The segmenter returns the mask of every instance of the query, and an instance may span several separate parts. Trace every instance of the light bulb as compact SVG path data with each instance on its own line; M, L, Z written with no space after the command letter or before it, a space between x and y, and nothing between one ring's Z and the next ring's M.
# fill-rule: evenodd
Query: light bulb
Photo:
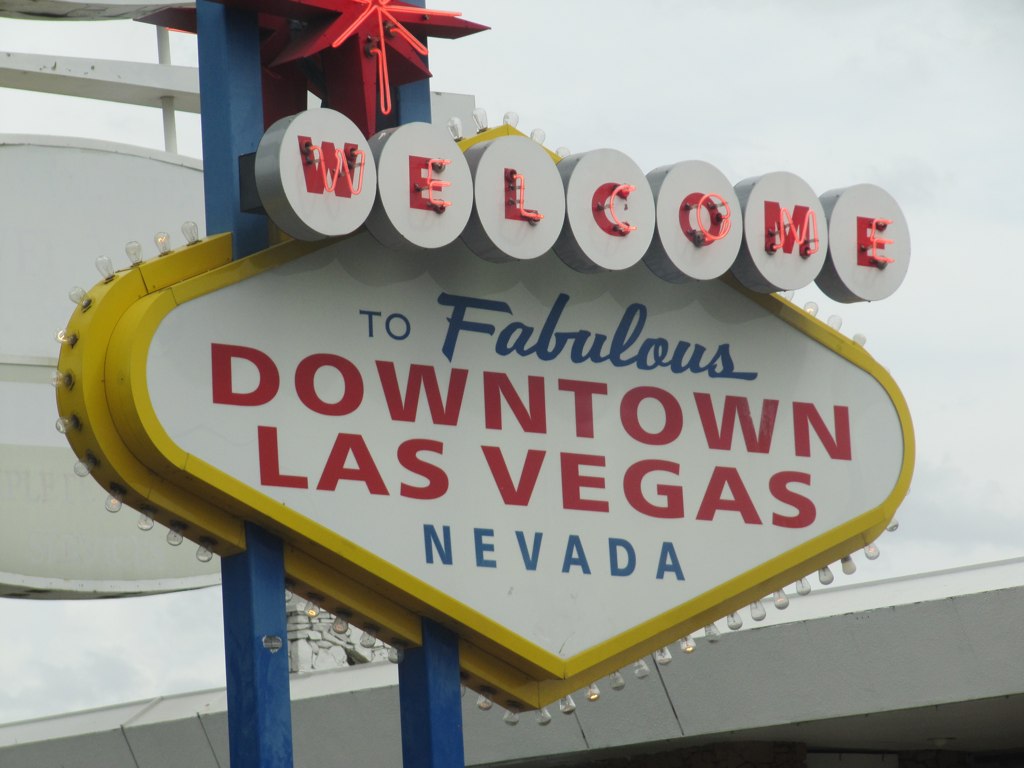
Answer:
M591 702L595 702L599 700L601 695L599 688L596 683L591 683L587 690L586 695L587 700Z
M715 643L719 641L721 637L720 633L716 625L713 623L705 626L705 637L709 643Z
M571 154L570 148L566 146L560 146L555 151L556 155L561 159L563 159Z
M813 316L817 316L819 308L816 302L810 301L804 305L804 309L809 315Z
M543 145L546 139L546 133L543 129L537 128L531 131L530 135L530 139L538 144Z
M650 669L645 660L641 659L634 663L633 668L634 675L639 679L645 679L650 673Z
M472 113L473 119L478 133L486 131L488 128L488 119L486 110L480 107L476 107Z
M834 580L834 576L831 570L827 565L818 570L818 579L820 584L826 586L832 584Z
M78 335L67 331L67 329L61 329L56 332L54 337L57 342L63 345L66 345L70 347L74 347L78 340Z
M141 244L137 241L133 241L126 242L125 247L125 252L132 266L138 266L143 261L143 252Z
M743 624L742 619L738 613L734 612L728 615L727 620L727 625L729 629L734 631L742 628Z
M107 497L104 505L107 512L112 513L116 513L120 511L123 505L123 501L124 497L122 493L116 492L111 492Z
M750 604L749 609L752 620L756 622L763 621L766 617L766 610L760 599Z
M559 700L559 709L562 714L568 715L573 713L576 709L576 705L571 695L568 695Z
M153 529L154 525L154 520L151 513L145 511L141 511L137 521L137 527L142 531L148 531Z
M332 632L338 635L347 635L350 630L349 622L343 615L336 615L331 628Z
M899 521L893 519L885 530L891 533L897 531L900 525Z
M792 301L794 297L795 293L793 290L786 290L780 294L784 299L788 301Z
M784 590L780 589L773 594L773 603L778 610L783 610L789 607L790 601Z
M513 128L517 128L519 121L519 116L517 112L509 111L504 114L503 119L503 124Z
M97 270L104 279L106 281L112 280L115 273L113 262L108 256L103 255L96 258L94 263Z
M858 345L862 347L866 346L866 342L867 340L865 335L860 333L856 333L852 338L853 342Z
M483 694L479 694L476 704L477 708L482 711L488 711L493 708L493 703L490 698Z
M664 666L670 664L672 660L672 655L668 647L664 647L655 651L653 655L655 662L659 665Z
M519 723L520 719L518 712L511 710L507 710L503 716L503 722L510 726L515 726Z
M625 688L626 682L621 672L615 671L609 676L610 684L612 690L619 691Z
M812 590L809 582L805 577L801 577L795 584L795 589L798 595L802 596L806 596L810 594Z
M404 648L393 646L388 648L387 658L390 663L397 664L401 663L404 659Z
M51 384L56 388L63 387L68 390L72 389L74 385L74 375L70 372L63 372L55 369L51 375Z
M166 232L161 231L156 233L154 236L154 241L157 247L159 257L167 253L171 250L170 239L170 235Z
M842 570L845 575L851 575L855 573L857 568L851 556L847 555L847 556L842 557L840 562Z
M869 543L863 550L866 558L869 560L876 560L880 555L880 551L877 545L873 543Z
M73 413L71 416L58 418L55 423L55 427L58 432L62 434L66 434L72 430L79 430L81 426L80 420Z
M463 136L463 128L461 119L457 117L451 117L448 122L447 127L452 138L456 141L462 140Z
M536 723L541 726L546 726L550 724L552 720L552 716L547 707L542 707L537 712Z
M73 467L73 470L76 475L80 477L86 477L90 475L97 465L96 459L88 454L85 458L75 463Z
M87 298L87 294L85 290L78 286L73 286L68 293L68 297L74 304L79 305Z
M375 628L367 627L362 630L362 634L359 641L361 647L369 649L374 647L376 643L376 637L374 629Z
M206 563L211 561L214 553L212 551L205 543L200 543L196 551L196 558L199 562Z
M838 315L833 314L828 317L827 321L827 325L838 332L841 328L843 323L842 318Z
M172 524L168 531L166 538L167 543L172 546L179 546L183 541L180 524Z
M690 635L686 635L680 642L680 648L684 653L689 654L695 652L695 644Z
M199 228L196 222L192 221L185 221L181 226L182 233L188 245L193 245L199 241Z

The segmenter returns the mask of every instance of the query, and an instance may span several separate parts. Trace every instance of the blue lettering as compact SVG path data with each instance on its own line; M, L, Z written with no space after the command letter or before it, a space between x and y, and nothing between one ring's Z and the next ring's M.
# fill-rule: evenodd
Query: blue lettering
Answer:
M452 565L451 533L449 525L442 526L443 542L439 538L435 527L426 523L423 527L424 534L425 554L427 564L433 564L435 550L443 565Z
M684 576L676 553L674 547L671 542L663 542L660 555L656 578L660 580L664 578L666 572L673 572L676 576L677 580L684 580Z
M523 559L524 565L528 571L536 571L538 562L543 532L534 532L532 551L528 549L525 534L521 531L517 530L515 533Z
M494 544L490 541L484 541L485 537L493 539L494 533L493 529L488 529L474 528L474 538L477 567L496 568L496 562L492 559L486 559L485 555L494 551Z
M568 573L571 567L575 566L580 567L583 573L589 575L591 572L579 535L569 535L564 559L562 569L562 573Z
M465 320L467 307L511 314L511 307L506 302L494 301L441 293L438 298L438 304L452 307L452 312L448 319L449 324L443 345L442 352L448 360L452 361L459 333L463 330L493 335L495 329L493 325Z
M615 576L629 576L635 570L636 560L635 551L631 544L626 540L617 538L609 538L608 542L609 546L610 575ZM619 552L625 552L626 558L626 562L623 566L619 561Z

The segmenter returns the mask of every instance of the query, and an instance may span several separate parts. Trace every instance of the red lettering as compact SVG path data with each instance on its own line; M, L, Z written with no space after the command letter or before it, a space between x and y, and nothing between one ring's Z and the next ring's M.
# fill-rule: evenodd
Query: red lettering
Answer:
M693 393L709 449L731 450L735 423L738 417L744 438L745 445L748 453L768 453L770 450L779 402L778 400L766 400L762 402L760 423L756 431L752 419L750 406L747 398L736 396L725 396L720 427L718 422L710 395L706 393Z
M661 497L662 504L651 503L643 494L642 485L647 475L653 472L668 472L678 476L680 469L680 464L661 460L642 460L629 467L624 476L623 485L625 497L630 505L639 512L652 517L664 519L679 518L684 517L683 490L682 486L659 484L655 486L657 494Z
M644 386L631 389L623 397L620 404L620 419L625 430L634 440L649 445L665 445L679 438L683 424L683 416L680 404L672 394L657 387ZM647 399L655 400L661 405L664 412L664 426L658 432L649 432L639 423L638 412L641 403Z
M356 144L346 143L342 149L337 149L333 143L325 141L320 145L313 144L311 137L299 136L298 139L306 188L308 193L319 194L332 191L336 196L348 198L361 193L363 176L363 153ZM360 168L358 185L354 182L352 168L356 164Z
M502 373L484 371L483 376L485 427L489 429L502 429L502 399L508 404L523 431L542 434L546 433L546 405L543 378L538 376L528 376L528 388L529 408L525 405L506 374Z
M570 453L561 453L561 463L563 508L567 510L575 510L599 512L608 512L609 506L607 501L592 499L583 499L580 491L584 488L604 489L605 481L603 477L591 475L581 475L581 468L585 466L605 467L605 460L604 456Z
M506 505L527 506L532 496L546 453L542 450L531 449L527 451L518 483L514 482L501 449L495 446L480 446L503 501Z
M295 379L296 393L303 404L312 411L324 415L335 416L346 415L354 411L361 403L364 391L362 378L356 366L345 358L331 354L321 353L311 355L303 359L296 368ZM315 377L318 371L324 367L333 368L341 374L344 385L344 393L337 402L331 403L323 401L315 389Z
M779 527L790 528L803 528L813 523L816 517L816 508L812 500L792 490L788 486L792 483L810 486L811 478L809 474L797 472L780 472L773 475L769 482L769 490L775 499L794 508L798 514L788 516L777 513L772 513L772 524Z
M765 251L771 255L781 250L788 254L792 253L794 245L799 245L799 255L806 258L818 252L819 246L816 213L806 206L800 205L795 206L792 215L776 201L764 201Z
M444 168L451 164L451 160L447 159L410 156L409 161L410 187L410 207L419 210L432 210L439 214L452 205L451 201L435 198L434 194L451 185L450 181L444 181L434 178L433 174L442 172Z
M542 214L535 210L525 208L525 200L526 196L525 187L525 177L512 168L505 168L504 174L505 186L505 219L535 223L545 218Z
M412 439L403 442L398 448L397 457L400 464L409 471L427 480L426 486L415 486L404 483L400 485L400 495L407 498L425 500L441 498L449 489L449 479L443 469L420 458L419 453L424 452L443 454L443 442L425 439Z
M337 437L317 486L317 490L332 491L336 490L339 481L346 480L361 482L365 484L369 493L376 495L389 495L386 486L361 435L340 433ZM356 466L349 468L345 467L351 456Z
M279 389L280 380L277 368L270 357L261 351L249 347L212 343L211 347L212 403L245 406L258 406L268 403L275 397ZM239 393L234 390L232 374L232 361L236 359L246 360L256 366L259 381L255 389L247 393Z
M615 208L616 198L627 200L630 194L637 189L633 185L610 182L600 185L595 191L592 198L592 213L595 221L601 230L612 236L624 236L637 229L636 227L620 220Z
M608 390L607 383L593 382L579 380L559 379L558 384L558 390L572 392L574 396L576 437L594 438L593 403L594 395L606 395Z
M432 423L436 425L456 425L458 421L469 371L463 369L451 369L446 396L442 402L436 371L432 366L419 364L410 365L404 399L400 391L394 362L377 361L376 365L385 398L392 420L412 422L416 420L421 391L425 393Z
M678 215L681 228L685 236L698 247L720 240L728 234L731 228L731 210L726 200L720 195L713 193L704 194L696 192L686 196L680 206ZM702 214L703 210L708 213L709 225L705 226Z
M809 430L811 426L831 459L842 460L852 460L849 414L849 409L845 406L834 406L835 435L831 433L825 423L823 418L812 403L793 402L795 454L801 457L811 457Z
M713 520L718 511L733 511L739 512L745 524L758 525L762 524L752 500L736 468L730 467L715 467L696 517L699 520ZM725 493L727 488L731 498L726 498Z
M888 264L895 260L878 252L886 247L886 245L893 244L894 240L879 238L878 233L885 230L893 221L885 219L857 216L857 252L858 256L857 265L862 266L883 268Z
M279 461L278 432L276 428L264 426L258 426L258 455L261 485L267 486L308 489L308 478L296 475L286 475L281 473Z

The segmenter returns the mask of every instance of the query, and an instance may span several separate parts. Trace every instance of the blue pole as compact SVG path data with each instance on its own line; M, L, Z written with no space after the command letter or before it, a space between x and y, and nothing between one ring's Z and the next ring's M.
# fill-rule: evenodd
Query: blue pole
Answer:
M462 725L461 688L459 669L458 638L451 632L430 620L422 619L422 647L408 650L399 666L399 684L403 761L404 768L464 768L465 763Z
M259 33L256 14L227 7L209 0L196 0L198 46L207 234L233 232L234 258L245 256L268 247L268 229L265 215L241 212L238 161L240 156L255 152L263 133L263 117Z
M232 768L292 768L293 759L284 582L283 549L280 540L253 524L246 524L246 550L240 554L223 558L221 563L228 708L230 763Z

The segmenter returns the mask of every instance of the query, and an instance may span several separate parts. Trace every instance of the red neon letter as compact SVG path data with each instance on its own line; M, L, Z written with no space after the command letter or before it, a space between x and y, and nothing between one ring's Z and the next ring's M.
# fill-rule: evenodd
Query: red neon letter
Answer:
M504 172L505 186L505 218L510 220L525 221L534 224L545 217L536 210L525 209L525 177L512 168L506 168Z
M592 198L592 211L596 224L607 234L615 236L625 236L636 229L636 227L620 220L615 209L616 198L628 199L629 195L637 189L633 185L610 182L601 185L596 189Z
M442 172L445 167L451 164L451 160L446 159L409 156L410 182L410 207L419 210L432 210L439 214L443 213L447 207L451 206L451 201L435 198L434 194L451 185L450 181L442 181L434 178L432 174Z
M306 188L309 193L318 194L333 192L336 196L348 198L361 193L363 183L365 164L365 154L356 144L346 143L342 149L337 149L332 142L325 142L321 145L313 144L310 137L299 136L298 140L303 166ZM353 169L357 165L359 169L358 184L353 179ZM340 179L345 183L339 184Z
M817 225L815 212L806 206L796 205L791 217L789 211L777 202L764 201L765 249L767 253L774 254L781 249L788 254L792 254L793 246L799 244L799 253L804 259L818 252L819 246Z
M280 382L278 370L270 357L261 351L249 347L212 343L211 348L212 391L213 403L244 406L258 406L270 402L277 394ZM259 381L255 389L247 393L234 392L232 376L232 359L245 359L255 366L258 372Z
M704 194L697 192L688 195L680 205L679 214L680 225L685 236L697 246L702 246L724 238L731 230L731 209L723 197L714 193ZM709 218L709 226L705 226L702 211L707 211ZM692 222L695 217L696 227Z
M895 241L878 237L878 233L885 230L892 222L892 220L857 216L857 225L858 265L881 268L894 261L894 259L880 254L878 250L883 250L885 246Z

